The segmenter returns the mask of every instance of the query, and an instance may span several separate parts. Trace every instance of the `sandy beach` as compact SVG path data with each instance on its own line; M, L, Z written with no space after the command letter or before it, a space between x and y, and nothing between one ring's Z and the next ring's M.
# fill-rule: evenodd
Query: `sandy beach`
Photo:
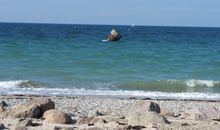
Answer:
M83 129L87 130L104 129L112 130L110 129L121 130L132 129L167 130L171 129L188 130L202 130L216 130L220 129L220 116L219 111L220 105L220 101L206 101L172 100L156 100L137 98L110 97L98 96L76 96L72 97L58 96L30 96L18 95L16 96L0 96L1 106L1 129L18 130L74 130ZM38 108L42 112L36 115ZM52 111L51 110L55 111L55 115ZM65 116L61 115L65 113Z

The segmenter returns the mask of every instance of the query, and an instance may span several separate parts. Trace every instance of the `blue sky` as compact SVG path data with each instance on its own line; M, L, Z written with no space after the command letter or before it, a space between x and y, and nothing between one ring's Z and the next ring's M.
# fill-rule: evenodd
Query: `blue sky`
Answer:
M199 26L220 27L220 0L0 0L0 22L20 22L43 23L59 23L82 24L112 24L129 25L133 24L138 25L171 26Z

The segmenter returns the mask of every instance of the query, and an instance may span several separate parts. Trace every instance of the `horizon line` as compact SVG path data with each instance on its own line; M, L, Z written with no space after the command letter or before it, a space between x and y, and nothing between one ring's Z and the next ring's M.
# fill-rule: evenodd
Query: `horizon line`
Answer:
M219 27L217 26L189 26L173 25L174 26L170 25L148 25L136 24L138 25L134 24L88 24L82 23L84 24L76 23L57 23L41 22L0 22L0 24L8 23L11 24L9 23L14 24L50 24L54 25L52 24L57 25L55 24L60 25L82 25L95 26L99 26L97 25L102 26L133 26L146 27L144 26L149 27L178 27L193 28L220 28L220 25Z

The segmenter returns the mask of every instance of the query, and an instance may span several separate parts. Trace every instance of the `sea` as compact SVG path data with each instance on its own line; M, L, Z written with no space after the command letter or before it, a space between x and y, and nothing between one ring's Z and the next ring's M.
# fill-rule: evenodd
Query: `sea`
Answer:
M125 97L143 97L155 99L184 99L207 100L220 100L220 28L208 27L179 27L157 26L95 25L59 24L10 23L0 23L0 95L35 95L64 96L91 95ZM117 29L123 37L117 42L103 42L113 28Z

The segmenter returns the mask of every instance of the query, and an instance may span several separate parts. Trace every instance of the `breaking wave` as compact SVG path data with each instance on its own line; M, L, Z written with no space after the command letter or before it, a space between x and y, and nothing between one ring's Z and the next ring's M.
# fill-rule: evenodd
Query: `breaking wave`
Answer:
M145 97L155 99L185 99L208 100L220 100L220 81L200 80L166 80L148 81L144 82L142 81L129 83L117 86L113 86L117 88L110 88L112 85L109 83L105 84L97 83L97 87L95 89L83 87L79 88L80 87L71 87L66 88L56 87L52 88L48 86L38 82L27 80L17 80L13 81L0 81L0 95L23 95L21 94L28 95L46 95L50 96L57 95L69 96L84 95L112 96L135 97ZM101 86L104 85L104 87Z
M34 81L26 80L16 80L12 81L0 81L0 88L18 88L16 87L21 88L33 88L42 87L44 86L40 83Z

